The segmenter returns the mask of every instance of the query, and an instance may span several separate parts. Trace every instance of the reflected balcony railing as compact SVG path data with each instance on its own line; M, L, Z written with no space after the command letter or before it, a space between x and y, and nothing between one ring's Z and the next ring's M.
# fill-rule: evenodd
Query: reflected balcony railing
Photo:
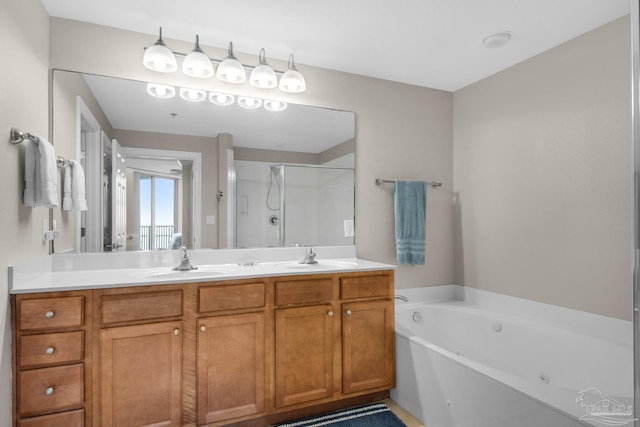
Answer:
M171 249L173 235L175 232L175 225L157 225L152 228L151 226L140 226L140 250L158 250Z

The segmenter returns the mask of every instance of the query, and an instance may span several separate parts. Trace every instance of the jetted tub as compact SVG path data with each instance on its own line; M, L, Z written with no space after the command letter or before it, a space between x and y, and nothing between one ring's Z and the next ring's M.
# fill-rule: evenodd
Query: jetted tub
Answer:
M396 338L397 388L391 391L391 398L429 427L535 427L544 426L561 427L617 425L632 425L633 373L632 326L630 322L454 285L398 290L396 294L408 298L407 302L396 298Z

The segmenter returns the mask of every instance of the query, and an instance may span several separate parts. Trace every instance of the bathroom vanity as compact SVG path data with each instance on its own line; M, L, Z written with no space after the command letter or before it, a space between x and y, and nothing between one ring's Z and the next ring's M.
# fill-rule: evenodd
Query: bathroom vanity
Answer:
M122 426L165 425L169 426L222 425L261 426L387 397L395 382L393 305L394 267L355 259L304 267L291 262L262 263L247 267L235 265L211 265L192 273L140 268L51 272L48 277L13 284L11 300L13 328L14 380L14 426ZM94 274L95 281L88 280L86 287L74 282ZM116 277L129 277L128 282Z

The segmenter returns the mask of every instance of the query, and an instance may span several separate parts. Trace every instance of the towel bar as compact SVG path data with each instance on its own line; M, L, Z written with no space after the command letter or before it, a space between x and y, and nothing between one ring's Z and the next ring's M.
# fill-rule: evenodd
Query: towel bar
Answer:
M394 183L398 180L389 180L377 178L375 180L375 185L380 185L384 183ZM432 188L436 188L441 186L442 184L441 182L433 181L431 182L427 182L427 185L431 186Z
M14 127L10 129L10 142L15 145L20 143L24 141L25 139L29 139L37 141L37 137L27 132L24 132Z

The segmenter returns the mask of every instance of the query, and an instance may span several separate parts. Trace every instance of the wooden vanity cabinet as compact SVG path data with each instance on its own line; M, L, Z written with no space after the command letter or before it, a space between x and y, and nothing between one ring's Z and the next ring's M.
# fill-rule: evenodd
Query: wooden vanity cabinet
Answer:
M226 420L235 420L264 415L266 407L266 330L267 316L265 312L266 302L267 280L245 282L226 282L198 287L198 312L205 316L197 318L196 383L196 420L198 425L213 423L221 424Z
M94 331L99 335L94 355L97 360L94 389L99 397L93 424L103 427L160 425L177 427L182 425L182 375L183 367L182 324L183 290L178 286L124 288L93 291L94 310L98 314L99 330Z
M395 385L393 305L393 270L363 272L303 275L165 285L157 285L21 295L12 295L14 427L155 426L262 426L388 397L388 390Z
M60 292L41 294L15 295L11 297L13 332L13 361L14 425L23 427L54 426L81 427L85 425L85 414L89 409L91 402L89 391L85 389L85 379L90 376L91 358L85 351L85 342L90 335L91 313L89 292Z

